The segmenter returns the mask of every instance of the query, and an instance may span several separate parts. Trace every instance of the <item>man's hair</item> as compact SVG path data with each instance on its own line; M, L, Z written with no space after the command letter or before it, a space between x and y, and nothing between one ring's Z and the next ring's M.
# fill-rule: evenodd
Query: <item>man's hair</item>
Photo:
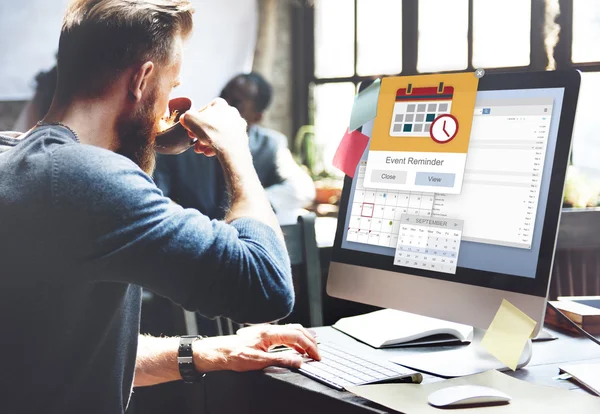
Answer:
M64 19L59 42L58 59L58 83L57 90L59 98L70 98L74 96L91 97L102 94L116 77L131 66L140 65L147 61L152 61L159 65L167 64L171 61L176 36L189 37L193 26L193 8L188 0L72 0Z
M272 86L263 76L256 72L252 72L247 74L243 74L236 76L236 79L243 79L247 81L256 86L257 90L257 94L255 95L254 100L257 112L264 112L268 107L271 101L272 97Z

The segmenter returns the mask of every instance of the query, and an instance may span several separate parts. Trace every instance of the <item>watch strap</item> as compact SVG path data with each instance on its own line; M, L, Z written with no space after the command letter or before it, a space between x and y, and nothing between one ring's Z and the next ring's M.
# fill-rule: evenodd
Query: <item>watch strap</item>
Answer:
M193 359L193 352L192 345L195 341L200 340L205 338L205 336L191 335L187 336L181 336L180 339L178 353L178 359L177 357L179 371L184 382L187 383L194 383L199 381L203 378L204 374L198 372L195 367Z

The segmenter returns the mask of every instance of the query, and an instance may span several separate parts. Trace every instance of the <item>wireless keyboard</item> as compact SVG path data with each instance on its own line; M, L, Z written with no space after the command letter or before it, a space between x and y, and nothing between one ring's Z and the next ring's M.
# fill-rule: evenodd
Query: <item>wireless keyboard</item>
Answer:
M299 370L301 374L341 391L352 386L388 382L397 382L418 383L422 382L422 375L387 361L366 358L330 342L319 343L319 350L322 360L318 361L310 359L303 363Z

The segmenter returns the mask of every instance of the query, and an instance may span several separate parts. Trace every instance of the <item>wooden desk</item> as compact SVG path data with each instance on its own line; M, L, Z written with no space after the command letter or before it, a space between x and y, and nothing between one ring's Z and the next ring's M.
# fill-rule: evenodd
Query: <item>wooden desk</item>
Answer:
M279 414L306 413L387 413L392 411L346 392L340 392L286 369L275 368L262 372L239 373L227 372L212 373L206 377L203 393L206 397L207 412L212 414L231 413L275 413ZM563 363L581 361L600 362L600 347L585 338L574 337L549 330L560 339L554 341L534 343L532 360L527 368L509 374L520 379L548 386L571 389L575 392L585 392L572 382L552 380L558 373L558 366ZM321 341L333 340L347 348L369 355L388 358L401 353L412 352L429 352L434 349L443 349L443 347L402 349L376 350L358 342L330 327L315 328ZM443 380L430 375L425 375L424 382L434 382Z

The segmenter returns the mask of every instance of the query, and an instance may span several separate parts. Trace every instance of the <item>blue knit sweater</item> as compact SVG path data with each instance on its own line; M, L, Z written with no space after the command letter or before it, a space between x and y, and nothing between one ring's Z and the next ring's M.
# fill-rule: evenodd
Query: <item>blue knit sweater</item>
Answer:
M197 310L209 317L224 315L240 322L264 322L284 317L292 310L294 300L289 261L284 245L269 227L253 219L240 219L228 224L211 220L194 210L181 208L165 198L150 178L128 159L110 151L79 143L68 129L58 126L47 126L36 129L13 149L0 155L0 313L2 369L0 381L3 397L2 412L87 413L123 413L126 407L133 382L141 301L141 286L171 299L189 310Z

